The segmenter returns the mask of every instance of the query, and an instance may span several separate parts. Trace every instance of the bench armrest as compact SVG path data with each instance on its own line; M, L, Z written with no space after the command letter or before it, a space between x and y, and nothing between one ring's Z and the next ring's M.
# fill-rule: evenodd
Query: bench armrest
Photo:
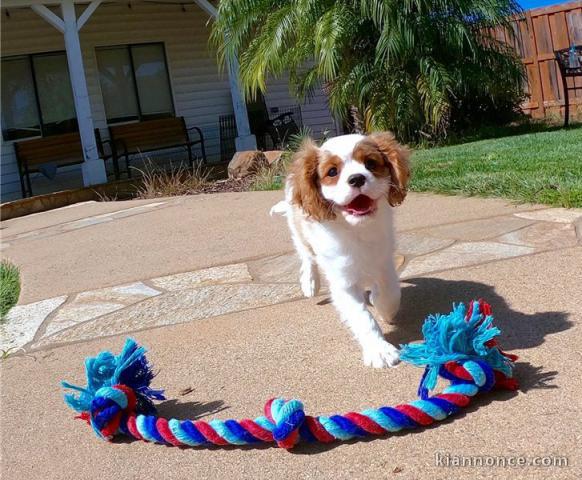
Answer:
M101 140L101 138L98 142L99 154L105 161L113 156L111 145L111 141L109 140ZM107 154L105 147L106 146L107 146L109 151Z
M199 143L203 143L204 141L203 133L202 132L200 128L196 126L192 126L192 127L187 128L188 138L189 136L190 131L194 130L198 133L199 139L199 140L194 142L190 141L191 144Z
M125 141L122 139L115 139L115 142L110 139L106 141L109 143L111 151L113 156L127 155L127 147Z
M286 117L288 116L293 122L294 118L294 112L289 111L280 114L277 116L269 120L268 123L272 125L273 123L277 121L281 121Z

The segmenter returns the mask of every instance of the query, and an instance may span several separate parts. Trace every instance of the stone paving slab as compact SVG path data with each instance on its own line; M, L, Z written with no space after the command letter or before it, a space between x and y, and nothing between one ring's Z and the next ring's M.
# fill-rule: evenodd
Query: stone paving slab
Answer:
M401 278L405 278L417 276L436 271L444 270L487 262L530 254L534 252L534 247L502 244L495 242L474 242L464 243L457 243L447 248L438 251L432 254L419 257L412 259L401 273Z
M533 224L534 220L528 220L514 216L504 216L500 217L472 220L455 224L451 224L439 226L434 226L424 230L418 230L417 233L443 239L467 241L476 241L488 239L520 229Z
M44 332L44 336L48 336L73 326L101 316L124 308L139 302L145 299L159 295L161 291L152 288L140 282L131 284L113 287L80 293L67 303L61 307L51 319Z
M38 329L50 314L63 304L67 298L66 295L37 302L24 306L14 306L0 325L0 349L6 351L21 347L32 341Z
M141 205L158 202L160 200L137 200L133 200L105 202L90 201L82 202L47 211L30 214L25 216L6 220L2 222L10 236L13 236L30 231L38 230L97 215L115 212ZM162 199L165 201L175 201L175 197Z
M396 238L398 252L406 256L417 256L424 255L449 246L453 244L455 240L449 239L441 239L432 237L417 233L399 233Z
M42 338L34 344L33 348L45 347L49 345L90 339L96 336L109 336L126 332L133 332L148 328L181 323L222 315L231 312L258 308L300 298L301 292L298 284L242 284L240 285L210 285L191 290L182 290L141 302L133 307L104 315L51 335Z
M296 283L299 277L300 261L295 252L288 252L288 253L277 255L255 260L248 263L249 270L255 280L265 282L273 282Z
M225 266L213 267L192 272L188 272L150 279L150 284L168 291L178 291L208 285L226 283L251 282L252 278L249 272L249 267L245 264L235 264Z
M516 213L516 216L527 219L563 223L573 223L582 219L582 209L551 208L553 209L545 209L537 211L525 212Z
M571 224L561 223L557 225L553 223L541 222L513 232L507 233L497 238L500 242L532 247L537 251L548 250L573 246L578 243L575 227Z
M4 237L14 241L32 240L30 239L38 240L52 237L59 234L68 232L117 220L152 211L154 209L163 206L168 202L153 202L141 205L132 206L125 209L118 210L98 215L49 226L42 229L37 229L17 234Z

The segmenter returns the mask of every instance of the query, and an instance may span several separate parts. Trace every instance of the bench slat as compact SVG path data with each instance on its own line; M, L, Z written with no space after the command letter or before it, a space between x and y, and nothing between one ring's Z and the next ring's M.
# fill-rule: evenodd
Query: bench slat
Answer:
M121 141L130 153L174 147L189 144L189 139L182 116L175 118L168 118L114 126L109 127L111 139L114 141Z
M84 158L79 133L65 134L23 141L15 143L15 149L18 160L24 165L28 165L29 169L34 166L45 163L52 162L62 165L62 164L81 163Z

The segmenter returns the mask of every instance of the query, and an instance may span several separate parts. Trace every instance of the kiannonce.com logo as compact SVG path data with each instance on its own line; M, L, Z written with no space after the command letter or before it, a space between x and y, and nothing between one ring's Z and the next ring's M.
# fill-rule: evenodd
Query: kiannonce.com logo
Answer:
M441 452L436 452L435 457L435 465L438 467L444 467L495 468L523 468L530 467L561 468L568 467L569 463L569 459L564 456L553 455L539 456L513 455L460 455Z

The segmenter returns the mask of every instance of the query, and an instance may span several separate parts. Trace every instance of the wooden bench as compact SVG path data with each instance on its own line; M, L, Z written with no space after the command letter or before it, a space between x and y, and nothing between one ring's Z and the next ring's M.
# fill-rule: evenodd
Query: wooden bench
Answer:
M77 132L63 134L15 142L14 146L19 170L22 194L24 198L33 195L30 175L31 173L40 171L40 166L44 164L53 164L57 167L79 164L84 163L84 157L79 132ZM96 132L96 139L100 158L106 158L103 154L102 143L97 129Z
M124 157L128 176L131 177L129 158L132 155L181 147L186 148L190 165L193 168L194 157L192 147L199 144L201 151L203 164L207 162L203 134L199 127L187 128L183 117L173 117L126 124L110 126L109 130L112 153L115 165L120 157ZM199 139L194 141L190 140L189 133L192 129L197 132Z

